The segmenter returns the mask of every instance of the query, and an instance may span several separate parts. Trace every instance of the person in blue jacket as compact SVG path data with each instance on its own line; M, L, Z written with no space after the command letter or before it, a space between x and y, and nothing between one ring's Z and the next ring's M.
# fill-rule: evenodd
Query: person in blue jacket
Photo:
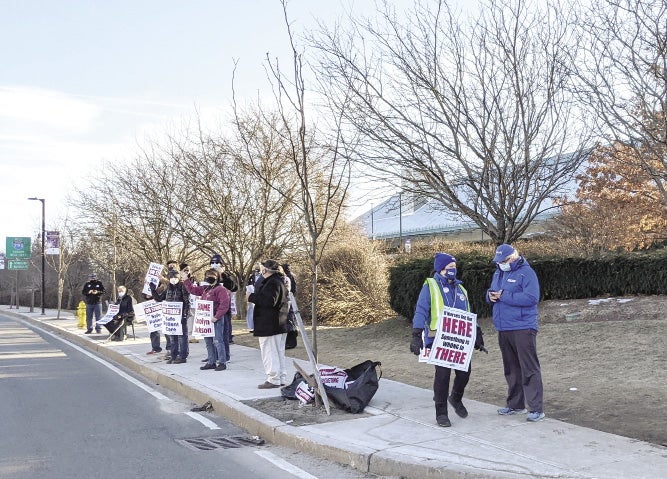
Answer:
M457 273L455 257L446 253L436 253L434 260L434 274L432 278L427 278L420 292L416 306L413 322L413 334L410 351L416 355L420 354L422 347L430 348L434 340L434 334L438 318L436 312L443 306L470 311L467 292L463 286L461 281L456 278ZM468 417L468 412L462 402L464 391L470 377L471 370L470 365L467 371L455 370L455 377L451 395L449 391L451 368L436 365L434 379L434 398L437 424L444 427L450 427L451 423L448 417L447 401L453 406L457 415L463 418ZM478 326L475 344L475 349L485 350L481 330Z
M493 324L498 333L498 340L503 362L504 373L508 386L507 405L496 412L501 415L524 414L529 411L527 420L533 422L542 420L545 416L543 409L543 386L540 365L537 354L536 340L538 329L538 303L540 295L539 283L536 274L527 261L515 248L508 244L502 244L497 247L493 260L497 266L493 276L490 288L486 291L486 300L493 305Z

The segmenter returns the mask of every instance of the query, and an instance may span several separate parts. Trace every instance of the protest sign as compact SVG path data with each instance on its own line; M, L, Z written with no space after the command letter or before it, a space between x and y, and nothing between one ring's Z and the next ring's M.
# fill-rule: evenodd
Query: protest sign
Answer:
M197 300L195 306L194 320L192 333L193 337L199 338L206 337L214 337L213 320L213 301Z
M165 335L183 335L181 323L183 308L183 302L162 302L163 326L162 330Z
M160 331L162 330L163 317L162 312L162 305L153 300L149 300L138 304L134 306L135 312L139 309L140 313L136 316L144 316L147 326L149 332Z
M96 322L96 325L103 325L109 323L113 318L119 311L119 305L117 304L110 304L106 313L101 319Z
M467 371L474 349L476 334L476 314L467 311L445 307L442 316L438 322L436 334L430 351L428 363L453 369Z
M157 287L159 283L160 275L163 269L163 265L158 263L150 263L148 271L145 277L144 286L141 293L148 295L152 295L149 284L152 283Z

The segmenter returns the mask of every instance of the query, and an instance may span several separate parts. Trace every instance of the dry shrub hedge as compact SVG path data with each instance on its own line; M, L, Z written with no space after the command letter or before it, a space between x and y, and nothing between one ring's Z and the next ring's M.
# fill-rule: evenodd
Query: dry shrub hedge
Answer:
M330 246L321 261L318 279L318 303L317 310L318 324L333 326L356 326L373 323L394 315L389 305L388 294L388 265L385 255L378 250L373 242L363 237L352 235L341 239ZM301 313L304 320L309 320L311 299L310 287L307 281L301 281L298 296Z

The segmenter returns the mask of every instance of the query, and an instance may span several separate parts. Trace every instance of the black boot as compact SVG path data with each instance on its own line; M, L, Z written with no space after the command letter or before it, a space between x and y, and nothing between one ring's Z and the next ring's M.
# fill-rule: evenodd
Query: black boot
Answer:
M462 398L463 394L461 393L456 393L452 392L448 398L448 402L453 406L457 415L462 418L466 418L468 416L468 412L462 402Z
M439 426L446 427L450 427L451 423L448 417L447 408L447 403L435 403L436 413L436 421Z

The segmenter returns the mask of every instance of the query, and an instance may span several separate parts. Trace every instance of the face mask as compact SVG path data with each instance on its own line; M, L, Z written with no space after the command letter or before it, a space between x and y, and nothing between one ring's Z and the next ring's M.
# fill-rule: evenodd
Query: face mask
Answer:
M509 263L499 263L498 266L499 267L501 271L507 272L511 270L511 264Z
M119 298L121 298L126 294L123 292L119 292L118 295Z
M445 269L444 276L446 279L450 280L454 280L456 279L457 269L455 268L447 268L449 269Z
M205 278L205 281L211 285L215 284L217 282L217 278L209 276Z
M218 263L211 263L210 265L212 269L219 270L222 268L222 265Z
M176 285L179 281L179 279L177 278L170 278L169 281L172 285Z

